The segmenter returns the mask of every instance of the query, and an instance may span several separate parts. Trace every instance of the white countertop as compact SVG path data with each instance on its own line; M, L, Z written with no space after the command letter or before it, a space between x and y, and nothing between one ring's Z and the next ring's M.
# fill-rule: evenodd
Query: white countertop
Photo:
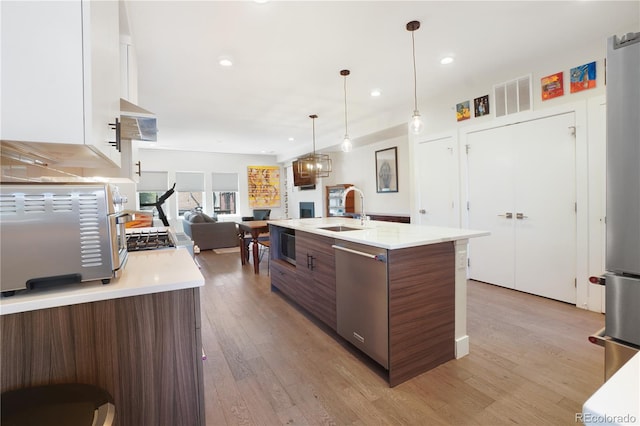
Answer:
M127 297L204 286L204 278L191 256L186 248L171 249L153 250L132 252L128 254L128 259L120 277L112 280L109 284L103 285L100 280L43 289L16 292L14 296L0 298L0 314L4 315L41 309Z
M583 405L582 422L587 425L640 425L640 353L635 355L601 386Z
M323 218L274 220L267 221L269 224L331 237L347 241L389 249L397 249L465 239L490 235L487 231L417 225L380 221L367 221L362 226L359 219L336 217ZM359 229L358 230L338 232L321 229L323 227L341 225Z

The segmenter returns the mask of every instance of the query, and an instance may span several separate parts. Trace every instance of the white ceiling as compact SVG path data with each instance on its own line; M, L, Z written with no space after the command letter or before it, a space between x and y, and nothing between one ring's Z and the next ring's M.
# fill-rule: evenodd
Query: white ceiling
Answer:
M637 26L640 19L639 1L400 1L272 1L262 4L251 1L165 1L125 0L130 30L138 61L138 104L158 115L158 143L143 145L164 149L276 155L286 159L311 151L311 114L316 114L316 148L336 149L344 134L344 90L340 69L350 69L351 75L347 79L347 99L350 137L357 138L407 122L413 110L413 82L410 33L404 27L411 20L421 20L421 28L415 32L418 94L419 103L463 82L530 59L583 46L585 41L604 40L621 29ZM455 54L455 63L443 67L438 61L446 54ZM224 69L217 63L221 56L231 57L235 65ZM382 91L381 97L371 98L370 92L375 87Z

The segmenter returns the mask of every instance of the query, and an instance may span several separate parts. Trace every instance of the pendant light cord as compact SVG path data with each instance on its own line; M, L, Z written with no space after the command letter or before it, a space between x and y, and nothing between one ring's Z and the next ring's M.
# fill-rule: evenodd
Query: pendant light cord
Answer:
M309 116L312 118L312 133L313 151L313 155L315 158L315 118L317 117L313 116Z
M345 74L344 79L344 96L345 116L345 135L348 135L347 116L347 77Z
M415 48L415 44L414 31L411 31L412 41L412 52L413 62L414 84L414 111L418 111L417 104L417 78L416 63Z

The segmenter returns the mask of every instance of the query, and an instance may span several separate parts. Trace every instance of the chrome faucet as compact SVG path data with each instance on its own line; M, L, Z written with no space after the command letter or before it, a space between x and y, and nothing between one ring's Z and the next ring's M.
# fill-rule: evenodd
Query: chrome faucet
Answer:
M343 194L342 199L342 204L346 206L346 198L348 193L352 191L356 191L359 192L361 198L361 202L362 208L360 219L361 225L363 225L364 227L366 217L364 205L364 195L362 191L358 188L354 186L349 186L351 187L346 188Z

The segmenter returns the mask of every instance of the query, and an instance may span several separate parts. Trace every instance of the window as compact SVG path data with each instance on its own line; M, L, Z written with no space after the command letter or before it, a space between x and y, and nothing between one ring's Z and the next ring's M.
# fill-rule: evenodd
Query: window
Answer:
M153 212L153 217L158 217L158 212L156 208L150 205L156 203L161 196L169 189L168 184L168 176L167 172L142 172L140 178L137 190L139 205L141 211L146 211ZM166 212L166 209L162 209Z
M238 184L238 173L212 173L213 204L214 208L214 213L219 214L237 214Z
M176 187L178 211L178 215L182 216L185 212L193 210L203 210L204 186L204 173L200 172L176 172Z

